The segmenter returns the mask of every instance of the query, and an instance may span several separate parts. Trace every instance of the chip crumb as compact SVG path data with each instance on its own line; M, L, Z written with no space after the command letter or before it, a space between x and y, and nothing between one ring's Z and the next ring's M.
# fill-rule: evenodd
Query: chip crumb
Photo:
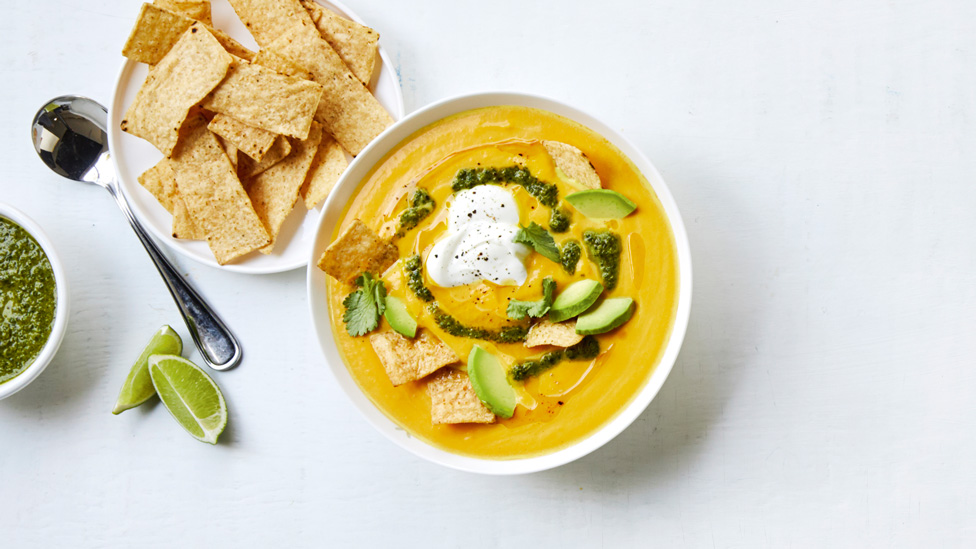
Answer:
M411 339L393 331L377 333L370 336L370 342L394 386L421 379L441 368L459 361L458 357L451 348L423 329L416 338Z
M576 324L576 320L574 319L558 323L553 323L548 320L544 320L533 325L528 332L524 343L525 347L535 347L544 345L548 345L566 348L581 342L584 336L576 333L575 328Z
M497 417L478 399L467 374L452 368L445 368L431 377L427 384L427 391L431 401L431 415L433 424L486 423L493 423Z
M542 143L553 160L557 169L567 178L584 188L591 189L601 189L601 179L589 160L581 150L574 146L557 141L543 140Z
M342 282L351 283L364 271L380 275L399 259L398 248L387 240L382 239L358 219L354 219L350 225L333 241L323 253L318 263L319 268Z

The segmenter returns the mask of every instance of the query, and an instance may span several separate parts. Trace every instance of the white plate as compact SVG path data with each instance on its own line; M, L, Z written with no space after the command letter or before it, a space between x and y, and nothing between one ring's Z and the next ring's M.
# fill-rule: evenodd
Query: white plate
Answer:
M663 385L671 370L679 352L689 320L692 290L691 256L687 234L676 204L661 175L640 150L609 126L582 111L548 98L520 93L499 92L464 95L438 102L413 113L388 129L364 149L339 180L324 207L309 255L307 275L308 300L315 333L331 373L344 392L363 415L378 431L400 446L426 460L455 469L486 474L507 475L540 471L571 462L599 448L625 429L644 411ZM497 105L518 105L546 110L578 122L606 138L636 165L651 185L664 210L673 232L679 269L678 298L673 329L660 360L643 388L622 411L592 434L566 448L542 456L508 460L494 460L463 456L434 447L406 432L376 407L358 386L345 365L332 332L327 293L327 276L314 263L330 242L334 229L341 219L345 204L354 197L360 182L386 154L414 132L448 116L472 109Z
M147 74L147 65L126 60L121 68L109 112L109 143L123 191L140 222L152 232L158 240L185 256L205 264L231 271L253 274L275 273L302 267L307 263L321 206L307 211L300 200L281 228L273 254L267 255L253 252L226 265L219 265L205 242L174 239L171 235L172 216L138 182L137 177L160 160L163 156L148 142L120 131L120 123L124 112L134 99ZM375 70L370 89L395 120L402 118L404 108L398 77L384 49L379 47L379 69ZM214 26L226 32L249 48L257 50L255 42L226 0L213 0L212 7ZM340 3L318 0L321 5L354 21L365 24L361 19Z

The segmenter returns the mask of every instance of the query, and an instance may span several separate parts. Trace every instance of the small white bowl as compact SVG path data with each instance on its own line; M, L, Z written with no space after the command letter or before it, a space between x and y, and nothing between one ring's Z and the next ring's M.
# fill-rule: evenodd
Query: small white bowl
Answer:
M38 243L47 257L54 275L56 287L56 302L54 322L46 343L32 364L18 375L0 384L0 400L10 396L24 388L41 374L53 358L58 350L65 334L69 313L69 304L67 278L51 241L38 224L21 211L7 204L0 203L0 216L9 219L27 231Z
M360 153L339 180L324 206L308 262L308 298L315 332L329 368L340 387L366 419L380 432L395 443L418 456L434 463L464 471L497 475L520 474L541 471L571 462L601 447L629 426L646 408L661 388L676 359L686 331L690 313L692 286L691 257L687 234L675 202L659 173L638 148L610 127L584 112L551 99L522 93L490 92L460 96L440 101L411 114L386 130ZM679 272L679 291L676 315L671 335L661 359L643 388L627 406L596 432L566 448L542 456L507 460L493 460L459 455L434 447L406 432L376 407L360 389L346 367L333 336L328 307L326 276L317 266L317 261L328 244L345 206L355 193L360 182L386 154L413 133L450 115L478 108L505 105L525 106L549 111L580 123L606 138L634 163L648 181L659 199L671 226L675 240Z

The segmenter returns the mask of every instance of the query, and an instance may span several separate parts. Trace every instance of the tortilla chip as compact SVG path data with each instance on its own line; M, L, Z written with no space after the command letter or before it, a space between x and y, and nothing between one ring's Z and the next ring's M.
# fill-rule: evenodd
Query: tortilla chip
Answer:
M190 26L194 24L194 20L190 18L147 3L142 6L140 13L123 49L122 54L133 61L154 65L164 57ZM246 59L254 58L254 53L222 31L206 26L207 30L220 42L224 49L233 55Z
M150 70L146 80L121 121L121 130L149 141L167 157L171 156L179 138L179 130L191 109L219 84L230 67L233 60L201 23L194 23L159 63Z
M219 29L208 27L208 29L222 45L227 52L239 58L250 61L255 57L256 53L247 48L234 39L229 35Z
M157 199L157 200L168 212L172 213L174 200L178 197L175 180L175 176L169 160L164 158L155 165L138 176L138 182Z
M252 63L263 66L279 73L285 75L306 80L312 80L312 74L293 62L267 49L261 49L255 56Z
M233 62L223 81L203 101L203 107L214 112L227 115L245 124L277 134L306 139L319 102L322 96L322 87L313 82L283 75L272 70L243 60Z
M316 123L312 127L307 140L296 142L291 154L285 159L259 174L247 183L247 192L254 208L271 237L271 243L261 249L262 253L271 253L277 235L284 221L292 210L299 197L299 192L317 150L322 133L321 127Z
M545 345L549 345L566 348L581 342L584 336L576 333L575 328L576 323L575 319L558 323L553 323L547 320L544 320L532 326L528 332L524 344L527 347L535 347Z
M238 165L238 148L232 143L226 140L219 135L215 134L216 135L230 162L236 173Z
M557 170L563 176L580 187L588 189L601 189L601 181L597 172L583 152L574 146L561 142L544 140L542 143L553 160Z
M152 65L158 63L179 39L192 23L190 19L170 12L153 5L146 3L142 7L135 23L122 51L123 56L135 61Z
M202 115L196 115L187 121L186 134L172 159L177 181L177 187L196 225L206 233L208 243L218 263L222 265L236 258L266 245L270 238L233 169L216 136L207 129L207 121Z
M270 150L264 155L260 161L254 162L250 157L246 156L239 159L238 173L241 178L245 180L252 178L280 162L290 154L292 150L292 146L289 140L283 136L277 136Z
M206 234L197 225L193 220L185 203L182 198L174 203L173 220L171 229L173 238L191 240L206 240Z
M201 240L206 238L205 233L196 227L177 189L176 176L169 159L165 158L138 177L139 183L150 192L165 209L173 215L172 234L175 238Z
M159 7L204 23L208 25L212 25L211 10L211 4L210 0L153 0L153 4Z
M399 259L399 253L397 247L388 241L380 238L357 218L352 222L324 252L318 263L320 269L342 282L351 283L364 271L380 275Z
M376 31L368 27L347 19L311 0L301 0L302 5L308 10L314 24L322 36L337 53L353 74L363 83L368 86L374 71L379 35Z
M311 209L326 198L348 165L345 153L339 144L328 134L324 134L301 192L306 208Z
M420 379L447 365L459 362L458 358L452 349L424 330L413 340L393 331L371 334L370 342L394 386L398 386L408 382Z
M393 122L389 114L363 84L349 70L338 55L310 23L293 25L267 48L290 60L312 73L314 80L323 86L324 90L315 118L322 123L327 131L351 154L356 155L374 138Z
M255 160L261 160L274 144L277 135L272 132L248 125L232 117L222 114L217 114L208 126L210 130L242 152Z
M298 0L229 0L232 7L260 46L264 49L294 24L303 23L312 24L310 17Z
M446 368L431 377L427 384L427 391L431 401L432 424L485 423L493 423L497 417L478 399L467 374L452 368Z

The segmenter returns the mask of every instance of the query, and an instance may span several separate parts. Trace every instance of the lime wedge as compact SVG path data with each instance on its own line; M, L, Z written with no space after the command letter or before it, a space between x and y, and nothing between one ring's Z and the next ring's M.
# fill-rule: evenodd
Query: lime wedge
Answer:
M151 355L148 360L149 370L154 387L161 400L170 413L185 430L200 441L215 445L227 422L227 410L224 398L219 388L211 378L199 367L187 360L175 355Z
M182 350L182 341L178 334L168 325L164 325L156 332L132 367L123 385L112 413L117 415L124 411L140 405L156 394L150 376L148 368L148 359L150 355L158 354L179 355Z

